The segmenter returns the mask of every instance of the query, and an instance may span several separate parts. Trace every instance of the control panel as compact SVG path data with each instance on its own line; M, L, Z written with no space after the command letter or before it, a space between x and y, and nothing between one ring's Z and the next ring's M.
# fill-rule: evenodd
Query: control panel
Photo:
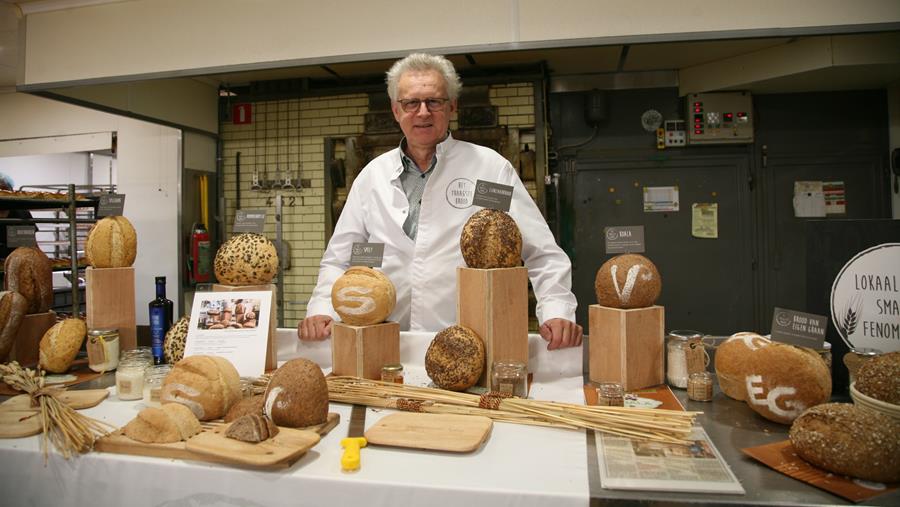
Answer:
M752 104L752 95L748 92L719 92L711 93L690 94L686 97L687 103L687 112L686 117L690 125L687 130L689 144L732 144L751 143L754 139Z
M666 120L664 124L665 126L665 147L684 147L686 144L685 120Z

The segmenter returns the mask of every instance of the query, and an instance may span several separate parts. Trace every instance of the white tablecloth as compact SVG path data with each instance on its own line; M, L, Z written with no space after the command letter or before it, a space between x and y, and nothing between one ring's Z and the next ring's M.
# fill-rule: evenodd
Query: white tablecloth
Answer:
M45 467L38 437L0 440L0 481L5 505L116 506L333 506L363 504L367 506L528 506L532 505L585 506L589 503L585 432L496 423L486 443L474 453L458 454L372 446L362 449L360 471L349 473L340 471L341 439L347 436L351 406L332 402L330 410L340 414L342 422L287 471L259 471L206 463L93 452L67 461L54 452ZM531 336L529 368L533 375L532 398L582 403L581 348L549 352L540 337ZM280 362L295 357L308 357L329 372L331 363L330 342L300 343L293 329L279 329L278 350ZM424 383L424 354L432 335L420 333L401 333L401 359L407 371L407 381ZM88 415L122 427L143 407L141 401L120 401L113 394L99 406L85 411ZM369 409L365 418L367 428L392 410Z

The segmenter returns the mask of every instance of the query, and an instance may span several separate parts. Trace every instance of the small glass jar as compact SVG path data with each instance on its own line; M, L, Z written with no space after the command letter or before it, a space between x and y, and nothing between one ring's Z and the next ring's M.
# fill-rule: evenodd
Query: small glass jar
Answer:
M393 364L387 364L382 367L381 374L381 381L386 382L390 382L400 384L404 384L404 369L402 364L395 363Z
M93 371L101 373L114 370L118 366L119 360L119 336L118 329L93 329L88 332L87 344L88 366Z
M618 383L608 382L610 383L601 383L597 389L598 395L598 406L605 406L624 407L624 389L622 385Z
M690 330L673 330L668 333L666 347L667 351L666 358L667 369L666 370L666 376L668 384L674 387L685 389L687 387L689 374L688 370L687 353L687 349L692 341L701 342L703 334L699 332Z
M848 371L850 384L854 383L857 372L863 363L881 354L881 350L869 348L853 348L843 357L843 361Z
M692 373L689 377L687 390L688 398L694 401L711 401L713 396L713 382L712 375L708 372L705 371Z
M132 359L144 362L148 366L152 366L154 362L153 360L152 349L149 347L140 347L133 349L121 352L120 362L124 362L126 360Z
M147 367L144 372L143 399L145 405L159 407L161 404L160 399L162 384L165 378L171 370L173 366L166 364Z
M491 391L497 392L505 396L527 398L527 371L525 363L512 361L497 361L492 364L491 381Z
M120 400L140 400L143 396L144 372L147 366L144 360L132 358L127 358L120 361L116 373L116 381L117 395Z
M833 361L832 350L832 346L830 342L824 341L821 349L816 349L816 351L822 358L825 362L830 372L832 369Z

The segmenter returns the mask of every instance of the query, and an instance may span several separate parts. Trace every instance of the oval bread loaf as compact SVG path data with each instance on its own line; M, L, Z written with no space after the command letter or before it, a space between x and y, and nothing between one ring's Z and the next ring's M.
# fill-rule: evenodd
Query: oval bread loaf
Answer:
M900 352L892 352L877 356L863 363L856 374L855 387L860 393L884 402L900 405Z
M88 264L96 268L105 268L128 267L132 266L136 258L137 242L136 232L130 221L123 216L107 216L96 222L90 230L85 243L85 254Z
M332 287L332 305L345 324L359 326L379 324L385 321L394 310L396 303L396 291L394 285L386 275L381 272L368 267L356 266L348 268L343 275L337 279Z
M831 394L831 378L830 373L823 359L813 350L775 342L767 346L756 350L750 356L750 364L745 379L747 392L745 402L756 412L767 419L783 424L789 424L808 408L827 402Z
M165 335L163 349L165 361L169 364L174 364L181 360L184 356L185 344L190 320L190 316L183 316L173 325Z
M298 358L286 362L273 373L264 394L264 414L279 426L297 428L320 424L326 421L328 414L328 387L321 369L316 363L306 359Z
M52 267L50 260L43 251L35 247L18 247L9 254L4 263L4 289L20 293L28 302L27 314L43 313L48 311L53 302Z
M471 216L465 224L462 231L460 242L461 253L468 267L481 269L504 268L516 267L522 264L522 240L521 233L515 221L505 212L492 209L482 209Z
M188 407L200 421L207 421L223 417L231 407L241 399L240 377L233 365L226 359L215 356L198 355L187 357L176 363L163 382L160 401L164 405L170 403L179 403Z
M138 413L137 417L126 425L123 432L128 438L145 443L172 443L187 439L203 430L201 424L190 409L180 404L174 403L160 406L160 408L152 407L145 408Z
M0 362L5 361L15 342L23 318L27 312L28 302L21 294L13 291L2 291L0 294Z
M595 291L598 303L607 307L625 309L649 307L655 303L661 292L661 280L660 275L654 263L644 256L636 254L622 254L614 257L605 262L598 271L595 278Z
M746 377L750 369L750 358L753 351L771 344L770 340L756 333L750 332L740 332L734 334L717 348L715 354L715 369L721 390L728 396L737 400L744 400L747 394Z
M839 403L825 403L809 409L794 421L789 434L793 449L801 458L818 467L832 472L871 481L888 483L900 481L900 423L885 415L864 410L851 404Z
M455 325L440 331L430 344L425 357L425 365L427 374L439 388L455 391L463 391L475 385L478 381L484 369L485 359L485 348L482 339L471 329L461 326Z
M83 320L75 318L69 318L58 322L45 332L40 342L39 349L39 364L44 370L55 373L63 373L68 370L75 358L86 336L87 328Z
M216 254L214 262L214 270L219 283L238 286L268 284L276 276L278 268L278 255L274 244L263 235L254 233L241 233L233 236L220 246Z

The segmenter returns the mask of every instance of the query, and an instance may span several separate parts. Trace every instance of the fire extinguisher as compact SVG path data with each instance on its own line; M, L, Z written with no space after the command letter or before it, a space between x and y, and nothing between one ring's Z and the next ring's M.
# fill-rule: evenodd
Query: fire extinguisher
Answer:
M190 279L193 284L211 282L211 263L210 250L211 244L209 234L204 224L200 223L195 223L192 227L190 246Z

